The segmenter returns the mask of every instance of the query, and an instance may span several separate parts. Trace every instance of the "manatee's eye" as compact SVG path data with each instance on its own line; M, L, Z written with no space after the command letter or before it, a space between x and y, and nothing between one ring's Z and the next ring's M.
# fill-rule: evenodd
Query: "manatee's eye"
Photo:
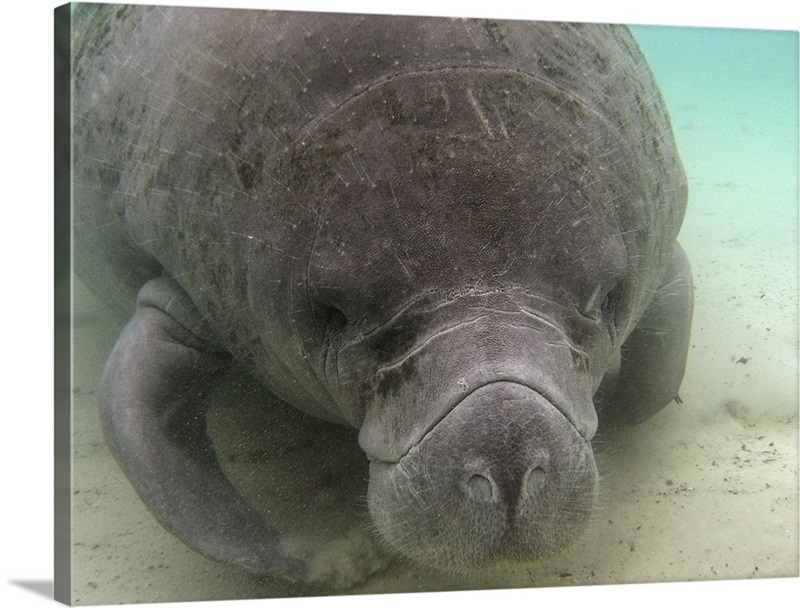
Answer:
M588 303L582 314L595 322L600 322L612 324L616 324L619 305L622 299L623 289L623 283L619 282L610 287L607 285L598 285Z
M600 310L602 315L605 320L612 323L616 323L617 312L618 306L621 300L623 288L623 284L619 283L609 290L605 295L600 305Z
M616 305L616 299L614 295L613 291L607 293L603 300L601 304L601 311L606 318L613 316L615 311Z
M338 308L334 306L329 306L326 311L325 316L326 323L329 328L335 330L340 330L347 326L348 322L344 313Z

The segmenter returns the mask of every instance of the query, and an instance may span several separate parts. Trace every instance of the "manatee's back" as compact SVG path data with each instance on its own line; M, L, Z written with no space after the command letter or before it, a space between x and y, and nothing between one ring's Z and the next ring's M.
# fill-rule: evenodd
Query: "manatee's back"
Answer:
M77 5L74 65L74 137L75 251L77 270L95 290L124 305L147 279L164 272L184 277L187 290L208 280L200 267L215 262L201 256L196 241L221 242L221 229L232 233L252 220L253 205L271 206L284 193L278 162L314 122L355 95L398 74L474 66L497 68L525 74L546 82L593 109L616 132L649 185L647 207L651 222L669 226L660 231L669 242L677 235L685 203L685 179L677 157L666 110L643 58L625 27L480 20L129 6Z

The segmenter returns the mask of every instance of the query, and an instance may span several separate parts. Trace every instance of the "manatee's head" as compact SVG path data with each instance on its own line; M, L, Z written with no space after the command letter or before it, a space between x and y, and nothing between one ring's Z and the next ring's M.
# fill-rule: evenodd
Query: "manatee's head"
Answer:
M656 231L658 207L647 202L652 177L609 122L581 100L535 78L488 68L456 68L398 75L375 84L311 126L275 169L291 194L284 203L309 243L275 280L249 281L265 288L251 293L251 302L271 302L283 322L264 324L274 342L296 349L289 364L299 371L280 386L282 376L266 371L264 381L310 412L360 427L360 443L371 462L368 503L378 533L393 549L417 562L445 569L481 567L503 559L532 559L560 549L585 528L597 495L598 476L590 444L598 425L592 397L621 344L646 305L658 276L652 272L670 235ZM292 252L292 230L269 247ZM280 304L268 289L276 286L286 295Z

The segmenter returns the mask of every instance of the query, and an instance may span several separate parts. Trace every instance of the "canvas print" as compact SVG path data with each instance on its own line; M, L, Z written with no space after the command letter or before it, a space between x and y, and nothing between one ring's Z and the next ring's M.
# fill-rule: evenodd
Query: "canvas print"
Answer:
M605 24L77 3L56 10L57 44L65 58L60 148L68 163L66 238L71 244L72 386L57 446L72 465L57 478L57 600L77 605L794 576L798 575L797 366L797 33L633 27Z

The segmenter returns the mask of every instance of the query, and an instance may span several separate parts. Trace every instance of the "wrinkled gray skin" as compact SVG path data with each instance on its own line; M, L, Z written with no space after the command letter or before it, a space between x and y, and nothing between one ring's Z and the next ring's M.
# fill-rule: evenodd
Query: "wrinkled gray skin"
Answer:
M370 462L369 508L379 534L393 550L424 566L461 571L506 559L531 559L559 550L586 526L599 484L590 443L599 424L642 421L676 397L686 360L692 303L690 269L676 240L688 193L663 101L628 30L618 26L133 7L79 9L75 69L75 221L77 266L88 283L115 300L137 304L103 372L101 410L108 442L140 496L163 525L201 553L269 575L311 581L306 561L287 554L273 528L242 499L220 469L205 427L205 398L232 361L238 361L277 396L308 414L360 428L359 442Z

